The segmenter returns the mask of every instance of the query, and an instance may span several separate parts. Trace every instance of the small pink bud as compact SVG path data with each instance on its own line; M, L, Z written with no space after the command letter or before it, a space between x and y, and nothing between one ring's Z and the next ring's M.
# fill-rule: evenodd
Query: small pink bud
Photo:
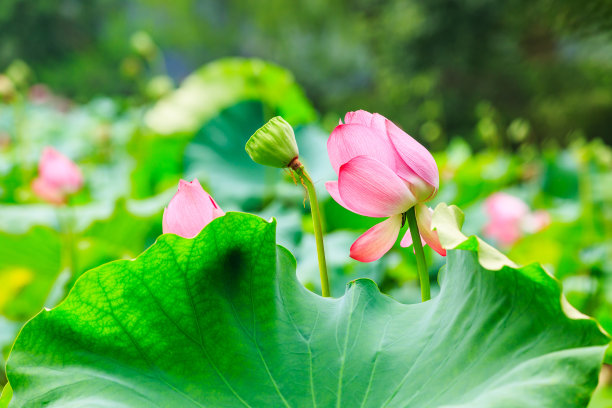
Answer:
M51 147L44 148L39 164L39 176L32 182L32 188L37 195L44 200L54 204L60 204L65 203L67 195L77 192L83 186L83 177L79 168L75 163L65 156Z
M192 238L198 235L203 228L214 219L225 214L210 195L204 190L196 178L191 183L184 180L180 180L177 192L171 200L164 212L163 217L163 233L172 233L187 238Z

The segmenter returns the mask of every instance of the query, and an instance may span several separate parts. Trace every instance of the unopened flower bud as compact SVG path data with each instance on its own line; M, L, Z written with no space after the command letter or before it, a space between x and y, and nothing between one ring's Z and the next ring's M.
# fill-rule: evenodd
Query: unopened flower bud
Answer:
M177 192L171 200L167 208L164 209L163 218L163 233L172 233L187 238L192 238L198 235L201 230L214 219L225 214L210 195L204 190L197 179L190 182L184 180L180 180Z
M44 149L39 165L39 176L33 181L32 188L38 196L48 202L59 205L65 203L68 195L77 192L83 185L83 177L80 169L73 161L51 147L48 147Z
M29 81L33 75L32 71L28 65L24 61L20 60L14 60L7 68L5 72L14 84L18 88L27 86Z
M148 33L142 31L138 31L132 35L130 39L130 43L133 49L140 55L148 59L154 57L156 52L157 48L154 42Z
M5 75L0 74L0 100L10 101L14 98L15 94L15 87L13 83L9 77Z
M280 168L289 167L292 161L299 156L298 149L293 129L282 117L278 116L268 121L265 125L255 132L247 142L245 148L252 160L259 164Z

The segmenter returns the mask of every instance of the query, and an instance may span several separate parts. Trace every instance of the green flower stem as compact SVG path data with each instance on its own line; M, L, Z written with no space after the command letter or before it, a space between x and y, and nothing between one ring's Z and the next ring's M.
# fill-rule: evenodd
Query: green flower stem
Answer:
M321 283L323 297L330 297L329 281L327 271L325 256L321 216L315 189L311 179L303 165L297 159L291 167L298 175L302 183L305 187L307 191L311 206L311 211L316 242L317 252Z
M61 241L62 247L61 262L62 270L69 269L70 273L74 274L76 270L77 264L75 243L74 224L75 219L72 207L64 206L57 209L60 227Z
M416 217L415 207L414 206L407 211L407 216L409 227L417 262L417 268L420 281L422 302L426 301L431 299L429 279L425 258L418 227Z
M27 184L29 177L28 171L27 154L29 148L25 136L24 128L25 122L25 102L24 98L20 92L17 92L16 98L14 102L15 137L15 153L17 161L20 165L18 166L20 173L21 180L23 185Z
M276 169L268 166L264 166L264 188L262 202L262 208L265 208L268 204L274 200L277 177L277 173Z

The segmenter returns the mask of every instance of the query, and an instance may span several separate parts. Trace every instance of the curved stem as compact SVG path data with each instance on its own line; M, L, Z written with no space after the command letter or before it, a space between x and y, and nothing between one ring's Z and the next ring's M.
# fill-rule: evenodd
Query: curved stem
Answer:
M412 238L414 250L416 257L418 274L420 280L422 302L431 299L429 279L425 258L420 235L417 223L415 207L414 206L408 210L407 215L410 233Z
M298 166L292 167L300 178L307 191L310 202L313 225L316 242L322 292L322 297L330 297L330 290L325 257L321 216L315 189L311 179L304 167L300 162Z

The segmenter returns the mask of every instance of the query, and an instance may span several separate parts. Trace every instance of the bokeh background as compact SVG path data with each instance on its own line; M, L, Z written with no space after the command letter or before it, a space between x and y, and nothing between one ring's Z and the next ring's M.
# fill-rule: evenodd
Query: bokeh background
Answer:
M318 275L308 209L301 190L286 172L260 168L244 152L244 142L269 118L280 113L294 126L302 157L312 173L321 197L328 234L326 241L334 295L342 295L346 281L369 276L398 301L418 302L418 281L411 251L397 246L382 260L366 265L348 259L348 248L355 238L378 220L357 216L337 206L324 191L324 181L336 179L326 157L326 137L346 111L363 109L385 115L433 151L441 172L441 189L432 206L441 201L460 206L466 213L465 232L479 234L520 263L540 262L559 279L570 302L612 332L612 41L612 3L607 1L549 0L422 0L358 1L134 0L1 0L0 5L0 344L3 361L20 326L43 307L57 304L83 271L115 259L136 257L161 234L161 213L181 179L197 177L225 210L247 211L278 219L279 242L291 249L298 260L298 275L307 287L318 291ZM51 145L80 165L86 184L64 207L45 203L31 188L42 150ZM612 407L606 371L592 407ZM434 284L443 259L428 250L431 279Z
M268 0L263 3L240 0L219 1L183 0L171 2L148 0L60 0L33 2L21 0L4 0L0 10L0 66L5 67L18 58L28 62L39 81L79 103L100 95L131 99L143 92L143 75L168 74L176 83L201 65L225 56L259 57L289 68L320 114L339 114L358 107L382 112L440 149L455 135L465 136L476 148L489 144L517 147L523 134L508 134L508 126L517 119L525 122L530 130L525 138L541 147L550 143L565 145L583 134L588 138L600 137L609 142L612 101L609 91L612 51L609 36L612 23L612 5L605 1L584 2L576 0L504 1L483 0L297 1ZM132 36L141 30L149 34L159 49L152 64L146 64L133 51L138 39ZM499 134L493 134L492 121Z

